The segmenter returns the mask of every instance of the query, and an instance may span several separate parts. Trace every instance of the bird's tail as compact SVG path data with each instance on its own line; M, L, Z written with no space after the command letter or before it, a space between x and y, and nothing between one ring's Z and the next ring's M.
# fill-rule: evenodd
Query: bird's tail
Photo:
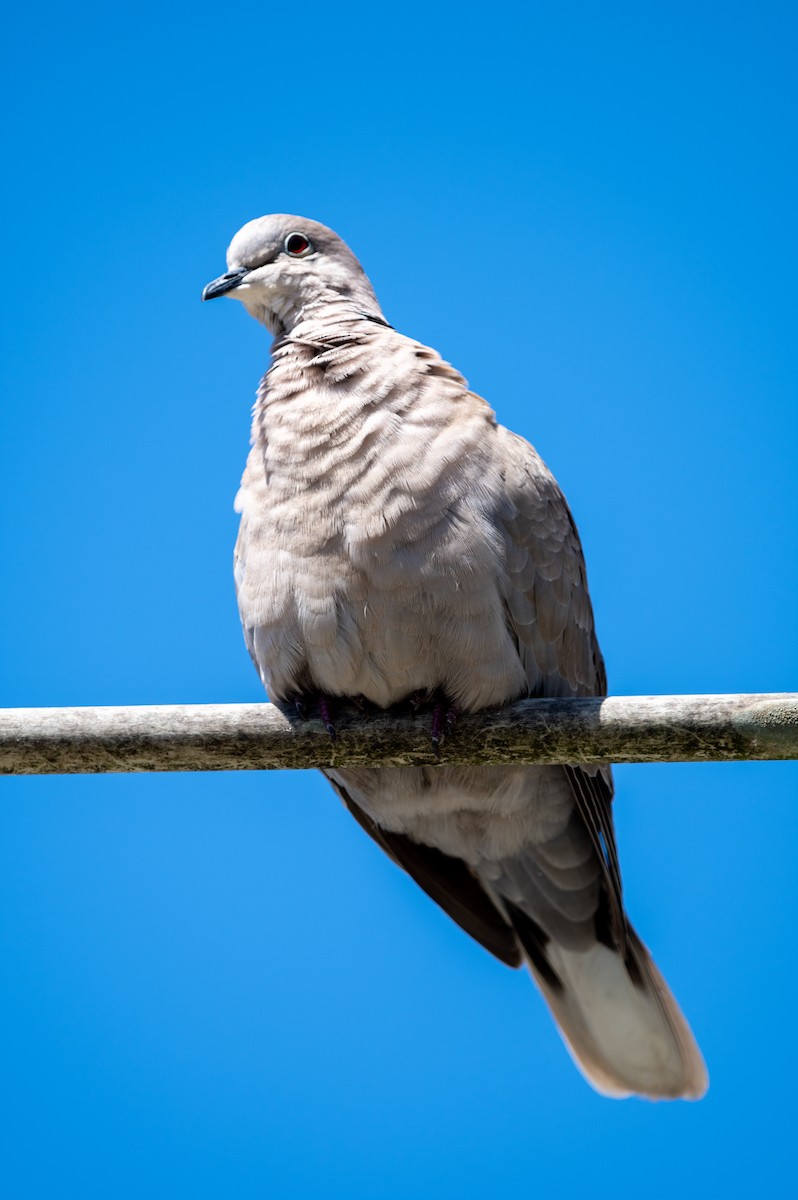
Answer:
M564 1040L578 1067L599 1092L618 1099L634 1094L650 1098L701 1098L708 1088L708 1077L703 1058L684 1016L654 962L630 925L627 930L625 953L597 941L584 950L569 949L541 935L542 931L516 908L510 915L532 974L546 999Z

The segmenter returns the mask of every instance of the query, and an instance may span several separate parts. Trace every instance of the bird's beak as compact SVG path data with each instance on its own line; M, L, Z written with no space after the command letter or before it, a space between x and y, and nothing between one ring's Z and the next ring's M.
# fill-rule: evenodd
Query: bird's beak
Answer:
M203 290L201 300L204 301L222 296L232 291L243 281L243 277L249 273L249 268L244 267L227 273L207 284Z

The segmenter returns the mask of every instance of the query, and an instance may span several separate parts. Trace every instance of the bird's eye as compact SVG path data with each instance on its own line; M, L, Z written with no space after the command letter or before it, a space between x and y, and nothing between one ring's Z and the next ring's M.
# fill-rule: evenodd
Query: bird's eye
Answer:
M313 247L310 241L304 234L297 232L293 232L287 236L284 243L284 247L287 254L292 257L302 257L308 255L313 251Z

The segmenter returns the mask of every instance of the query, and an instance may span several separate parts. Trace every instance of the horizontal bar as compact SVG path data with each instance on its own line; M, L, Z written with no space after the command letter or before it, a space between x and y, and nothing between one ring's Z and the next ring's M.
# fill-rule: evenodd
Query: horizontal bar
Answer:
M429 714L416 717L379 712L366 716L343 709L334 713L337 738L333 741L316 715L301 721L293 712L265 703L249 704L0 709L0 775L24 774L287 769L354 766L391 767L437 764L431 745ZM498 765L544 763L733 761L798 758L798 693L770 694L617 697L522 700L502 709L462 717L441 750L440 763Z

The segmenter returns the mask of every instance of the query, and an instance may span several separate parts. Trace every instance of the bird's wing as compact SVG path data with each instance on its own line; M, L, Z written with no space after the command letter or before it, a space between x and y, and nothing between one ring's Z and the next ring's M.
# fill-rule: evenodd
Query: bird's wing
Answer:
M562 766L366 769L337 769L325 772L360 823L450 916L501 960L515 966L522 952L578 1065L597 1089L611 1095L700 1096L706 1088L706 1069L687 1025L657 968L625 918L611 809L612 781L609 766ZM580 542L571 515L557 485L534 451L521 439L498 428L501 481L492 518L504 544L506 567L500 587L507 623L526 676L530 696L602 695L606 687L603 663L596 640Z
M332 785L350 812L361 826L397 865L404 869L419 886L466 932L500 960L513 968L521 966L522 957L514 929L502 914L467 864L460 858L446 854L435 847L415 840L405 834L383 829L360 805L355 798L355 788L345 786L340 772L335 776L325 772Z
M506 429L498 428L505 488L497 519L506 547L507 583L505 598L507 617L526 674L530 696L593 696L606 694L606 672L596 636L582 548L574 520L560 488L533 448L524 440ZM563 768L603 872L613 936L622 946L626 933L618 855L611 810L613 785L610 767L588 769L575 765Z

